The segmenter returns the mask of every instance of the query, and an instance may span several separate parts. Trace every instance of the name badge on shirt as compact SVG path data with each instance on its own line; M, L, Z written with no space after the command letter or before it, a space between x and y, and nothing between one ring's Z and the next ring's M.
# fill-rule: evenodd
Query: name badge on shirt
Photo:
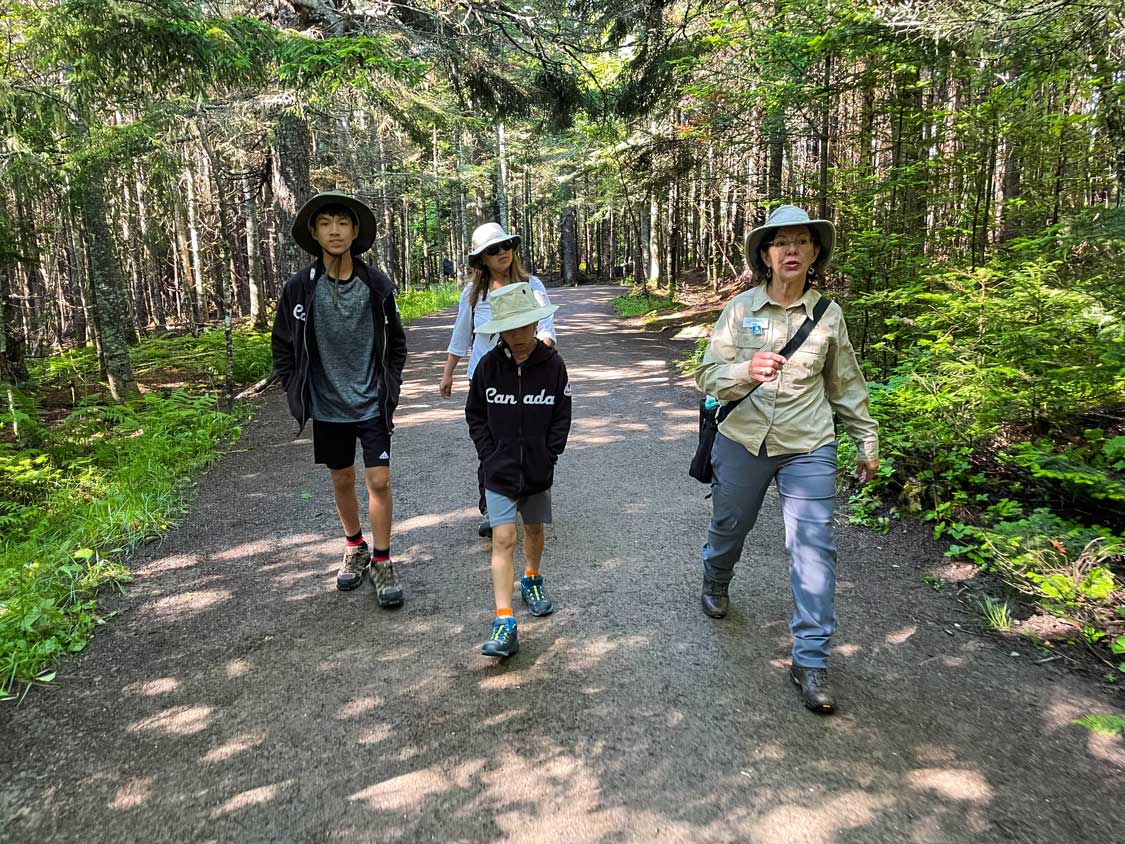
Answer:
M742 323L743 329L749 329L751 334L756 335L761 335L767 333L769 322L769 317L744 317Z

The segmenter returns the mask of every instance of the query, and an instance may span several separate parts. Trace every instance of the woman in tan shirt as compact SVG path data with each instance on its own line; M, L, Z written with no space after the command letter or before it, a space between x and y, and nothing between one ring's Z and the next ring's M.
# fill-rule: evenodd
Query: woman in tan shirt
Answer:
M702 609L711 618L723 618L729 607L728 589L746 537L753 527L770 481L776 482L782 506L795 610L789 626L793 639L791 675L808 709L829 714L836 708L826 674L830 640L836 626L834 602L836 552L832 526L836 471L834 411L857 446L857 479L863 483L873 478L879 464L877 425L868 412L868 392L838 304L831 303L815 327L788 360L778 353L812 313L821 296L812 286L830 260L835 240L835 227L827 220L810 220L806 212L793 206L781 206L746 237L746 253L758 285L730 300L713 328L707 353L695 376L699 389L725 403L746 397L720 425L713 450L713 512L703 553Z

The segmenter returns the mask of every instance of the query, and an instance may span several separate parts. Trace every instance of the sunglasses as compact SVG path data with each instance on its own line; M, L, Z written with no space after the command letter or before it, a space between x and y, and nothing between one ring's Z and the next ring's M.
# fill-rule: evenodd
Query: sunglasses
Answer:
M501 250L506 251L511 251L514 247L514 242L511 238L491 245L484 250L483 254L490 256L496 256Z

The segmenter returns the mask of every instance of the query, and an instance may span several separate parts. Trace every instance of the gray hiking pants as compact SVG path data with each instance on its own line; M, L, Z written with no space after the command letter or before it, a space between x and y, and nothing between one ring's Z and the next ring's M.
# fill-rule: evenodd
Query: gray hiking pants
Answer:
M795 610L790 622L793 663L804 667L825 668L830 652L829 641L836 627L834 600L836 555L832 524L836 471L836 444L832 442L810 453L769 456L756 455L719 433L711 453L714 470L712 516L702 554L704 576L722 585L730 582L746 538L755 523L768 486L775 477L781 501Z

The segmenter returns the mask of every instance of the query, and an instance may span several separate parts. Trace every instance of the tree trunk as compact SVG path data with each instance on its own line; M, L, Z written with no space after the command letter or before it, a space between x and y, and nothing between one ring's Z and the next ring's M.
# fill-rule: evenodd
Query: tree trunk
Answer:
M218 161L207 136L201 129L197 123L193 123L195 133L208 162L215 194L220 226L222 233L218 240L220 255L220 268L232 267L231 240L234 235L234 226L229 218L227 209L218 180ZM231 282L233 278L219 279L221 316L223 320L225 360L224 375L224 403L227 407L232 403L234 392L233 362L234 358L232 330L231 298Z
M578 281L577 213L574 205L568 205L564 210L560 219L560 242L559 249L562 266L562 276L563 284L569 286L576 286Z
M301 204L310 196L310 183L311 138L307 124L302 118L290 112L282 112L276 120L269 162L270 183L273 200L273 212L278 263L277 277L279 281L288 277L310 262L310 257L293 239L291 232L293 222Z
M780 201L782 194L782 180L784 165L784 155L786 139L786 120L784 108L776 107L767 113L765 124L768 139L769 153L768 186L767 197L772 204Z
M830 212L829 203L830 136L832 106L831 93L832 69L833 61L831 55L827 55L824 60L823 92L822 97L819 143L819 219L829 219Z
M497 158L496 187L495 199L499 214L499 223L505 231L510 233L509 220L509 208L507 194L507 173L505 127L503 122L497 122L496 127L497 148L498 152Z
M647 222L647 284L657 288L663 280L661 239L660 235L661 223L661 205L654 189L649 195L646 218Z
M258 228L255 192L251 181L248 177L243 183L243 212L245 232L245 246L247 258L247 274L249 298L249 313L251 322L255 329L262 330L268 328L264 290L261 277L260 262L258 251Z
M535 265L532 247L532 239L533 231L532 227L531 198L530 165L525 162L523 170L524 196L524 222L521 242L523 249L523 258L527 272L535 273Z
M88 165L85 182L81 190L80 201L95 300L94 317L101 342L106 374L111 395L116 401L124 401L139 392L132 368L127 340L127 325L128 315L126 283L116 256L114 242L106 215L105 171L97 165Z
M194 172L189 167L184 170L184 179L186 190L186 201L188 236L192 272L191 277L194 283L193 291L194 311L199 326L209 319L210 310L205 287L198 223L198 208L196 197Z

